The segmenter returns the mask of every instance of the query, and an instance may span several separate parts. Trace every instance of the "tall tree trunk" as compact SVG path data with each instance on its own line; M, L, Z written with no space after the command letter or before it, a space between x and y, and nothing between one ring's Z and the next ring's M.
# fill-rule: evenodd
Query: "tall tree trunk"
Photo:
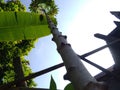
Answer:
M25 77L24 76L24 75L21 62L20 57L16 57L18 58L14 58L13 62L15 75L15 80L20 80ZM21 82L17 83L16 82L16 87L26 87L26 82L25 81L23 82L19 83Z
M45 10L43 10L45 13L48 23L50 29L52 34L53 34L53 38L52 40L56 43L57 47L57 49L63 60L67 71L67 75L66 73L65 78L66 79L71 81L73 85L75 90L106 90L102 88L105 86L97 82L95 78L93 78L89 72L87 70L83 64L80 60L76 53L73 51L70 44L68 44L66 39L67 37L62 35L62 33L58 31L58 30L54 24L50 19L46 13Z

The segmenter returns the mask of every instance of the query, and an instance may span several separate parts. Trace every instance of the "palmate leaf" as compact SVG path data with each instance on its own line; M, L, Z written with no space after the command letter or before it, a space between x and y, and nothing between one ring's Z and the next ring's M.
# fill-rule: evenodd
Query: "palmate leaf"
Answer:
M43 20L40 20L40 15L35 13L23 12L0 12L0 41L13 41L17 40L32 39L41 37L46 36L50 34L50 31L47 24L46 18L43 15Z

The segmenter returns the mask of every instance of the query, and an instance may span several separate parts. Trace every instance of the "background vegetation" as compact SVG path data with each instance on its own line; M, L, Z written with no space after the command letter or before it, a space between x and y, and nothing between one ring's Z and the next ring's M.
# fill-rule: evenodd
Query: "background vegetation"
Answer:
M11 41L4 41L0 42L0 85L2 85L15 80L16 74L14 70L14 62L12 61L18 57L20 57L22 65L23 73L24 71L24 76L27 76L31 74L32 73L32 69L31 71L29 64L29 61L24 58L24 56L28 55L28 54L33 47L34 49L34 45L37 39L38 38L34 38L34 39L21 40ZM41 17L40 16L41 21L43 17L44 19L44 15L42 11L41 12L41 7L42 7L46 10L48 15L57 23L55 16L58 12L58 9L56 5L55 4L54 0L32 0L32 1L29 8L30 8L30 11L35 13L39 13ZM22 4L20 0L8 0L5 2L4 0L0 0L0 12L4 12L8 11L7 12L11 11L18 12L26 12L26 7ZM35 87L36 85L36 83L32 80L28 80L27 82L27 86L30 87Z

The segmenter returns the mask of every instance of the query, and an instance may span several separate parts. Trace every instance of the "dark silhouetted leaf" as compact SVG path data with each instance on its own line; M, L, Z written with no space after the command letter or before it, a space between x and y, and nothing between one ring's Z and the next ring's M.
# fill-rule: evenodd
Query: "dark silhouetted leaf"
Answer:
M50 90L57 90L57 87L55 82L52 76L51 77L50 86Z

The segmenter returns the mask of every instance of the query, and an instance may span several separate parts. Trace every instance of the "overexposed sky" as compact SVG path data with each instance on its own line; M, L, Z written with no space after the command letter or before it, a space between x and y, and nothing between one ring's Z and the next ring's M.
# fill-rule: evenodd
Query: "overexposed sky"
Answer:
M120 5L119 7L120 1L118 0L74 0L76 1L70 0L64 0L66 1L60 0L55 0L57 5L58 5L59 10L59 14L57 15L58 25L58 29L65 35L67 35L68 39L68 41L77 54L81 55L99 47L106 44L104 41L96 38L94 36L95 33L99 33L107 35L110 32L115 28L115 26L113 22L113 20L117 20L115 17L110 14L110 11L120 11ZM46 68L57 64L61 62L62 62L62 60L57 51L55 43L52 40L51 42L52 36L51 34L50 36L49 36L42 38L39 39L38 43L36 43L35 48L32 50L27 58L30 60L30 65L32 68L33 72L39 71ZM50 78L52 74L55 80L57 84L58 89L62 89L65 87L66 83L67 82L63 80L63 76L66 72L64 67L63 67L52 72L41 76L36 78L35 80L38 84L38 87L43 88L48 88L49 86ZM87 58L92 61L106 68L111 66L114 62L113 62L112 58L108 49L106 49L88 57ZM90 72L93 76L100 72L99 70L85 63L86 66Z

